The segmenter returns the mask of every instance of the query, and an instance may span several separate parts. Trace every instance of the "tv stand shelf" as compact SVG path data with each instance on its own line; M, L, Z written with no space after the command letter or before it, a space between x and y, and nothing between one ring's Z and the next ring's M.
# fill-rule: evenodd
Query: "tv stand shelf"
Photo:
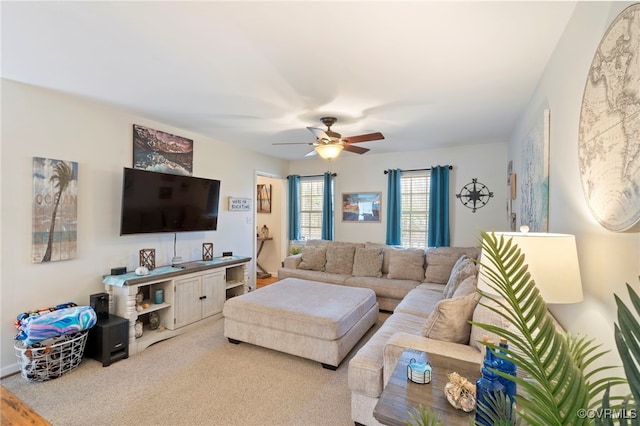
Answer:
M141 276L131 273L105 276L103 282L109 295L109 313L125 318L129 321L129 356L133 355L154 343L170 338L202 325L205 319L216 319L222 317L222 308L226 299L251 291L249 283L248 265L251 257L227 256L208 261L188 262L184 265L157 267L147 275ZM154 312L158 315L160 327L154 330L149 327L150 318L149 314ZM164 303L155 304L153 295L156 289L164 290ZM143 293L144 299L141 305L149 305L146 309L136 310L136 296L139 292ZM138 321L143 323L143 334L136 338L135 326Z

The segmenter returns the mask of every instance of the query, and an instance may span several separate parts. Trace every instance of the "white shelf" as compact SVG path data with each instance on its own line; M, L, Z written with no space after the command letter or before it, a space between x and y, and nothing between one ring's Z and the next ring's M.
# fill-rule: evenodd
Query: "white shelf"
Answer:
M152 312L167 308L171 306L169 303L156 304L152 304L149 300L145 300L142 304L149 303L149 307L140 311L136 311L138 316L141 315Z
M227 282L226 284L226 288L227 290L235 288L241 286L245 284L244 282Z

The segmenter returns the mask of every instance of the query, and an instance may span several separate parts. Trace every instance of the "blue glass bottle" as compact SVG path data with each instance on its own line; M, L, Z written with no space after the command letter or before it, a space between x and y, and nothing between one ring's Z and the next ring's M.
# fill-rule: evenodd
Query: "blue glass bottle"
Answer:
M514 376L516 376L516 366L510 359L506 359L496 358L497 369L504 373ZM502 383L505 388L505 393L510 399L513 404L515 402L515 398L517 391L517 387L515 381L503 377L499 377L499 381ZM507 339L501 338L499 345L501 349L499 353L506 355L504 349L508 349Z
M475 420L475 425L492 426L490 419L484 415L486 410L491 410L490 400L488 396L500 392L505 393L505 387L498 379L498 375L491 371L490 368L497 369L496 358L492 348L486 347L486 351L485 358L483 362L482 375L476 382L476 398L477 402ZM480 406L481 403L487 407L485 409Z

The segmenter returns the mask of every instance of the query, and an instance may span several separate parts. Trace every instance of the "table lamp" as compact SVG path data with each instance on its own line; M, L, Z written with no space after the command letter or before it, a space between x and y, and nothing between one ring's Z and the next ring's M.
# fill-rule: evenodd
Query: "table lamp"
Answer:
M525 262L528 266L528 270L545 302L549 304L561 304L576 303L583 300L582 286L575 239L574 235L550 233L529 233L527 227L523 227L521 232L494 232L497 239L502 236L506 239L512 239L512 243L517 244L525 258ZM482 271L483 266L480 266L478 289L494 295L495 291L490 287L491 281ZM479 261L489 266L486 255L484 248Z

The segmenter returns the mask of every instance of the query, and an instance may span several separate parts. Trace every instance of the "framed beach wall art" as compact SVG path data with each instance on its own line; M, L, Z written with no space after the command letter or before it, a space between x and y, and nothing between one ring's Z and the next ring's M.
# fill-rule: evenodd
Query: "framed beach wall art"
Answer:
M193 140L171 134L161 131L134 124L133 127L133 168L138 169L166 173L191 176L193 167Z
M271 213L271 190L272 188L271 184L258 184L257 187L257 204L256 202L257 213Z
M32 263L40 263L73 259L77 257L77 199L78 163L76 162L34 157L32 181L33 187L32 216Z
M522 166L519 192L521 196L520 207L520 225L528 225L530 232L548 232L549 196L549 161L550 129L550 110L545 108L532 128L527 134L523 144L521 162Z
M359 192L355 193L342 193L342 222L354 222L358 223L371 222L380 222L380 212L381 204L380 200L381 194L380 192Z

